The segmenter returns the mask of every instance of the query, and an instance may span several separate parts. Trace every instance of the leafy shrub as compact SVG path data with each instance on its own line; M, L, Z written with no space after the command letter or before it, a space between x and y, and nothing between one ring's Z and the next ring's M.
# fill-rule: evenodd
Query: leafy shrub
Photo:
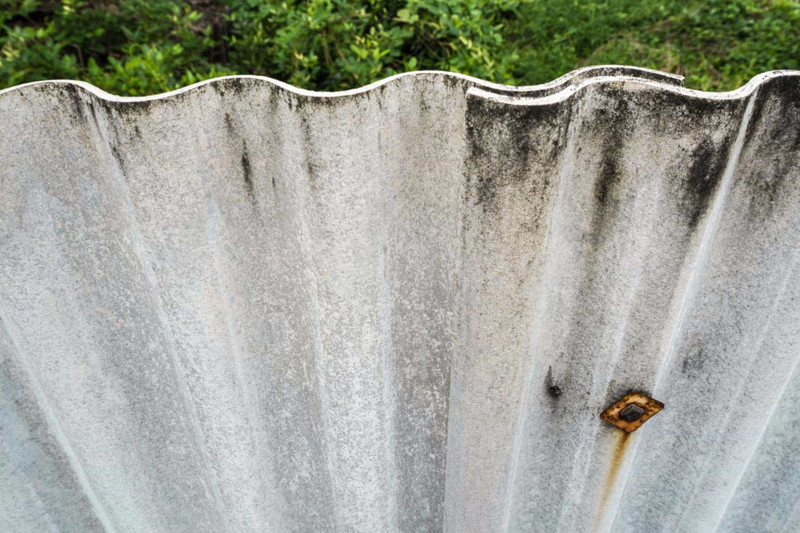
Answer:
M135 95L166 91L205 78L234 72L210 61L211 52L218 44L210 36L213 27L200 24L201 14L184 3L165 0L127 0L119 2L68 0L47 4L34 0L0 0L10 5L0 13L0 84L11 85L28 81L57 78L83 79L112 92Z
M707 89L731 89L764 69L800 68L800 0L661 0L367 0L0 0L0 88L34 80L60 78L83 79L115 94L142 95L168 91L203 79L234 73L267 75L308 89L337 90L356 87L399 72L421 69L451 70L502 83L529 84L545 82L579 66L604 63L632 64L687 74L687 85Z
M229 1L230 14L226 16L231 28L228 40L231 62L247 72L277 75L294 85L332 90L359 86L392 74L417 69L441 69L468 73L488 79L510 80L509 66L517 56L504 53L501 21L513 11L518 2L507 0L503 2L422 0L409 2L329 0L266 2L255 0Z

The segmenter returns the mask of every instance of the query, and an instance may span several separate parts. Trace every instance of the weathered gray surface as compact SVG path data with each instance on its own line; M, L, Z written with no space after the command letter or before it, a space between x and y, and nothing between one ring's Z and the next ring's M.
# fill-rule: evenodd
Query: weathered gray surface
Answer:
M0 92L0 530L123 531L800 531L800 213L800 73L764 74L736 92L715 95L681 89L679 78L637 69L608 67L578 71L545 86L514 89L442 72L402 75L358 91L330 95L299 91L263 78L225 78L152 99L120 99L78 83L45 81ZM605 406L633 388L665 402L667 408L629 438L597 417Z

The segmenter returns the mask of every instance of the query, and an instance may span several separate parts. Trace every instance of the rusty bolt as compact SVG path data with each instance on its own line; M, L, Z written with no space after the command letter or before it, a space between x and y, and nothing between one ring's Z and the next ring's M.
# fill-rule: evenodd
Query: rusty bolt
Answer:
M618 417L626 422L633 422L640 419L644 414L644 410L639 406L635 404L630 404L623 409L619 412Z
M602 419L622 430L629 433L637 429L648 420L664 408L664 404L644 394L634 392L628 394L607 408L601 415Z

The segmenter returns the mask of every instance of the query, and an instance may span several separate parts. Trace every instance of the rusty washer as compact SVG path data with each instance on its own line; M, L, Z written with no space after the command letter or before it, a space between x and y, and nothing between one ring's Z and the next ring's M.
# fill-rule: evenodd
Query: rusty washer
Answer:
M601 416L602 419L628 433L631 433L643 425L646 421L664 408L664 404L641 393L630 393L625 396L604 410Z

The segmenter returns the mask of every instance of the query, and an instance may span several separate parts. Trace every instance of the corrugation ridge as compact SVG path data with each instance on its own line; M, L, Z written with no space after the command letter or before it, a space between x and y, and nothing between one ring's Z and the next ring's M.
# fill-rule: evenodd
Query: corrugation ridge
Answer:
M247 405L244 414L252 445L261 456L265 456L263 452L264 446L257 437L258 425L256 421L258 413L250 407L258 404L253 401L254 397L243 363L243 352L241 335L235 326L235 310L231 301L231 293L223 262L224 248L221 242L224 238L224 221L216 201L209 198L205 201L204 211L205 219L203 225L204 233L210 249L214 275L219 293L218 294L224 314L222 319L227 336L229 349L233 356L233 367L241 397ZM202 142L206 142L206 136L202 135ZM207 145L202 148L207 151ZM258 479L263 483L264 479ZM262 519L267 518L261 515Z
M689 273L689 278L679 306L674 325L653 385L653 393L658 395L658 387L664 375L668 370L674 357L675 347L679 335L682 329L689 303L695 295L699 283L705 271L708 258L708 251L715 234L730 191L733 183L737 165L746 139L746 134L752 115L754 106L758 93L754 92L750 98L744 111L738 131L709 214L696 255Z
M658 370L653 383L653 394L658 396L658 387L664 375L669 369L674 356L675 346L683 325L689 303L695 294L697 279L701 277L705 270L708 250L717 228L718 223L732 185L735 172L746 138L746 134L758 93L760 83L752 87L753 91L743 112L739 128L723 174L694 259L690 270L688 279L679 304L672 330L668 338ZM612 520L610 530L614 530L620 507L619 503L624 499L631 473L634 467L641 440L637 439L629 464L631 465L622 481L621 496L617 501Z
M536 354L532 353L528 369L524 378L522 395L518 409L513 442L510 475L506 493L501 530L508 532L510 527L512 509L515 497L516 479L521 448L524 440L525 422L529 413L528 404L533 379L537 363ZM550 243L554 217L563 195L562 190L565 182L564 175L569 171L564 169L563 156L573 147L573 139L569 122L565 126L565 143L561 153L562 161L562 167L558 173L558 182L555 197L547 217L545 242L542 247L544 258L544 267L539 284L533 324L538 324L547 305L544 296L544 289L548 282L548 274L551 270L550 251ZM537 346L541 327L536 327L532 344L533 349Z
M309 298L313 307L310 311L313 328L313 343L316 367L315 372L318 389L317 398L319 407L320 433L326 437L322 440L325 456L324 461L330 489L333 497L330 505L334 530L342 527L341 513L338 495L339 489L335 483L334 468L331 458L331 439L328 439L329 425L328 417L330 400L326 384L325 373L322 367L325 351L324 343L322 339L321 314L318 274L313 246L309 245L311 238L307 216L306 194L298 194L299 204L298 215L300 226L298 230L300 246L300 253L305 262L306 269L309 274L308 285ZM306 135L301 135L301 148L303 157L308 161L310 149L310 142Z
M785 293L794 268L795 260L789 267L783 280L779 291L775 298L768 318L763 326L757 342L751 352L757 356L763 343L766 333L771 325L779 304ZM760 442L778 405L790 379L787 379L781 389L780 395L770 410L762 427L758 441L751 452L748 459L742 468L736 484L738 486L749 464L756 453ZM725 436L725 430L728 426L735 408L728 408L721 429L713 445L716 448ZM710 462L704 470L702 475L698 476L699 482L694 485L689 501L693 500L695 495L700 488L711 467ZM732 406L741 395L746 383L747 376L745 373L740 381L735 396L731 402ZM675 522L675 528L681 525L690 508L688 505ZM797 363L796 359L788 376L790 378ZM733 487L733 491L729 494L728 504L733 496L736 487ZM717 525L723 519L721 515Z
M723 522L729 507L749 467L760 448L760 446L773 418L785 395L789 385L792 381L794 375L800 365L800 354L794 362L790 371L787 376L769 413L765 418L757 440L746 461L742 466L738 475L735 483L731 488L729 492L728 498L718 518L713 531L718 531L720 526ZM797 262L797 255L784 278L781 289L775 299L772 312L770 318L764 326L761 338L759 340L759 348L763 340L764 334L771 323L778 306L784 295L792 275L794 271L794 267ZM680 524L684 516L677 522ZM754 350L757 354L759 350Z
M156 314L167 341L166 351L168 355L167 362L180 392L181 401L190 423L191 433L199 454L205 476L205 482L211 490L216 510L226 531L230 531L227 517L228 513L219 488L211 472L208 456L196 410L192 400L190 391L179 369L178 359L174 346L173 336L164 307L147 248L137 217L130 191L123 178L125 170L116 158L112 158L118 172L112 172L112 180L119 195L120 206L127 215L130 230L132 234L137 257L141 266L141 271L149 287ZM111 132L101 130L99 124L96 124L97 134L108 149L107 155L111 155L112 148L108 136Z
M106 531L113 533L115 528L111 519L93 488L91 481L73 447L68 436L61 425L58 415L53 408L47 395L39 379L38 372L34 364L27 355L22 355L26 352L23 348L24 341L14 326L11 318L6 314L4 301L0 300L0 321L14 345L16 358L28 376L35 394L36 402L44 414L47 423L68 460L70 466L73 471L80 486L98 519Z

